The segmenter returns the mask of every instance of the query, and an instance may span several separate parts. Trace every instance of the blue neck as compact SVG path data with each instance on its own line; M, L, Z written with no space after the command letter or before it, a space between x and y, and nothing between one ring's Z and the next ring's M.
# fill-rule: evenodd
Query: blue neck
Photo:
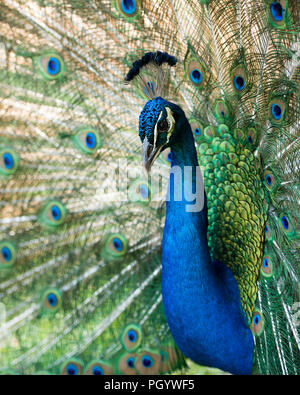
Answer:
M175 202L173 175L170 179L170 201L166 202L167 211L163 241L162 295L166 317L172 333L176 342L183 354L202 365L216 367L235 374L250 374L252 366L253 342L252 332L247 328L245 317L240 305L240 296L238 287L230 269L221 263L212 262L210 258L207 241L207 218L206 197L204 208L197 212L186 212L186 205L192 203L185 200ZM196 191L196 168L198 164L194 141L189 123L185 120L182 124L181 139L171 148L172 154L172 171L175 165L182 169L186 166L193 166L193 176L180 179L182 189L191 188Z

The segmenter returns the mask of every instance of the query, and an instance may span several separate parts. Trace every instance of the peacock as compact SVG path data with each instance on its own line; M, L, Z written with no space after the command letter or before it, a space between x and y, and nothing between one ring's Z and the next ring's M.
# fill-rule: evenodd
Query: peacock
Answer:
M296 375L300 373L299 293L299 182L300 178L299 97L300 64L299 21L300 3L296 0L83 0L2 0L0 6L0 229L0 374L65 374L69 375L144 374L167 374L187 371L187 360L235 374L268 374Z

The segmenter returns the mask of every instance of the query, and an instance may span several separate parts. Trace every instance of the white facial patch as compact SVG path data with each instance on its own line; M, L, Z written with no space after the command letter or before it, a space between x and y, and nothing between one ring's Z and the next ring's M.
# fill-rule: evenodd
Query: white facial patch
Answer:
M172 113L171 109L169 107L165 107L167 112L167 116L166 120L167 120L169 127L167 133L167 144L174 130L175 124L175 120ZM154 149L156 146L158 134L158 125L163 115L163 111L161 111L157 122L156 123L154 130Z

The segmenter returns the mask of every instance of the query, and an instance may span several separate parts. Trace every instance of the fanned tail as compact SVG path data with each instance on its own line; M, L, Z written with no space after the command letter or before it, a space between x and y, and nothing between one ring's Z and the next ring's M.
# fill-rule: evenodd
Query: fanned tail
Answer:
M164 317L160 291L162 213L162 198L154 199L158 193L141 172L141 156L136 130L137 114L145 99L143 93L133 93L122 82L126 73L127 48L154 44L144 43L139 33L141 27L132 20L127 21L119 5L108 2L85 4L84 13L81 2L44 2L6 1L1 3L1 129L0 133L1 221L0 261L2 318L1 335L1 372L33 373L38 372L77 374L140 373L165 373L184 366L184 359L174 344ZM162 157L161 163L167 177L167 163Z

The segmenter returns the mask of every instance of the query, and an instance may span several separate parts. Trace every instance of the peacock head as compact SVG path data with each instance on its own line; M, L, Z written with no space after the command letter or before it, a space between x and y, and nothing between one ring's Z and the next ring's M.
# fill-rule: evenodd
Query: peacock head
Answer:
M180 125L185 117L183 112L179 106L167 101L160 97L157 97L147 102L142 111L139 118L139 135L142 142L143 158L143 162L145 169L149 172L153 163L160 153L165 149L172 146L178 139L181 128Z
M175 66L176 62L176 58L166 53L158 51L156 52L148 52L139 60L135 61L125 78L126 81L130 81L137 77L141 80L145 88L144 91L150 99L143 108L139 118L139 133L143 146L143 163L147 171L149 172L153 163L160 153L165 149L172 146L176 141L180 135L181 125L182 121L186 120L184 113L178 105L167 101L161 97L162 88L162 83L165 79L163 75L162 65ZM153 77L154 83L149 81L149 73L153 72L157 75ZM143 74L146 68L146 75Z

